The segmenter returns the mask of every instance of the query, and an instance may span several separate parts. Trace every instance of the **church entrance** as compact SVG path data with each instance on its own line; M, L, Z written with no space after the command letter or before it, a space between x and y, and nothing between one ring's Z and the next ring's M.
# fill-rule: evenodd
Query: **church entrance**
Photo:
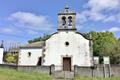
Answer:
M37 65L40 66L41 66L42 61L42 57L39 57L39 59Z
M63 71L71 71L71 57L63 57Z

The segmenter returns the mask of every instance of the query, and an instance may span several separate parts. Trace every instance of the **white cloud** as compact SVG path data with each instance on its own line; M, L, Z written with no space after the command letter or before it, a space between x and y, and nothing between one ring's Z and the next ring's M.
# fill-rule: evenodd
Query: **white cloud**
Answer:
M109 29L108 30L108 31L113 32L120 32L120 27L113 27Z
M106 19L106 16L98 12L92 12L88 10L86 10L82 12L77 14L76 18L78 19L76 19L78 23L83 23L89 20L98 21Z
M0 33L4 34L17 35L21 35L21 33L22 31L25 32L22 30L21 30L11 26L6 26L8 27L4 27L0 29Z
M5 27L7 28L2 28L0 31L2 33L9 33L11 34L15 31L11 28L9 28Z
M93 12L89 11L91 12L88 11L88 15L90 20L97 21L105 19L107 17L105 15L101 14L98 12Z
M106 19L104 19L104 22L112 22L112 21L116 22L120 22L120 13L106 17Z
M28 34L34 35L38 35L38 32L36 31L31 30L27 30Z
M53 26L51 22L49 20L47 16L40 15L36 15L32 13L28 12L18 12L11 14L9 18L10 20L14 21L15 24L16 22L21 24L22 26L23 24L26 28L34 30L38 30L47 31L52 30Z
M112 16L108 16L105 20L104 18L104 22L111 22L116 20L116 17L114 15L110 15Z
M115 22L120 22L120 13L119 15L120 11L119 12L120 8L120 0L88 0L88 3L84 6L85 8L85 10L80 13L78 13L82 15L82 17L81 21L85 22L85 21L89 20L98 21L108 22L118 20ZM118 13L114 13L114 11L118 11ZM84 20L85 19L87 20Z
M79 13L77 13L76 18L77 24L83 23L83 22L87 21L87 19L82 12L81 14Z
M120 32L120 27L111 27L111 28L104 30L101 31L103 32L109 31L112 32Z
M120 4L120 1L118 0L89 0L87 4L87 6L91 8L92 11L97 11L95 12L106 10L110 10L114 9L119 8Z

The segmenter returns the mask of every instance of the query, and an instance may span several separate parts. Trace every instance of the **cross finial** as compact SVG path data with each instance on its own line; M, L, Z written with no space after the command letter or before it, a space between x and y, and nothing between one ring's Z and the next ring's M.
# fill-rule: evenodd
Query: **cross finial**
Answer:
M69 9L69 5L67 3L65 6L65 9Z

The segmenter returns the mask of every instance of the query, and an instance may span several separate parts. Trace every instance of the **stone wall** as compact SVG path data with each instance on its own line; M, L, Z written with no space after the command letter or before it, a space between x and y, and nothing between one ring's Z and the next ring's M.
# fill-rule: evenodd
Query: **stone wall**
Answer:
M53 65L49 66L21 66L9 64L0 64L0 67L3 68L15 69L19 71L23 71L32 72L37 72L49 74L51 75L54 71L54 66Z
M17 65L11 64L0 64L0 68L6 68L13 69L17 69Z
M98 65L95 67L86 67L74 66L74 77L78 76L87 77L85 76L92 77L108 77L115 76L120 77L120 65L110 65L110 67L109 69L109 65L103 66L105 65ZM55 70L55 66L54 65L48 66L19 66L11 64L0 64L0 68L4 68L15 69L19 71L35 72L46 73L46 74L50 74L50 75L55 73L56 71Z
M50 74L50 66L18 66L17 69L18 71L22 71L35 72L45 73Z
M74 69L74 75L77 76L90 76L88 77L92 76L92 69L88 67L83 67L75 66Z
M74 69L74 75L77 76L83 76L96 77L107 77L116 76L120 76L120 66L118 65L109 65L111 66L107 65L98 65L95 67L85 67L75 66Z
M111 65L111 75L114 76L120 76L120 64L119 66L117 65Z

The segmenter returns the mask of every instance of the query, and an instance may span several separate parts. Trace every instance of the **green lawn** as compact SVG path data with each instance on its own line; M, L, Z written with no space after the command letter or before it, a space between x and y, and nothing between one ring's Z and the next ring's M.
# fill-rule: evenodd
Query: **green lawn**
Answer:
M116 77L108 78L96 78L84 77L77 77L73 80L120 80L120 77Z
M40 73L32 72L22 72L11 69L0 68L0 80L52 80L52 79L49 75Z
M52 77L50 75L41 73L31 72L23 72L17 71L13 69L0 68L0 80L52 80ZM77 77L73 80L120 80L120 77L105 78L97 78L83 77Z

